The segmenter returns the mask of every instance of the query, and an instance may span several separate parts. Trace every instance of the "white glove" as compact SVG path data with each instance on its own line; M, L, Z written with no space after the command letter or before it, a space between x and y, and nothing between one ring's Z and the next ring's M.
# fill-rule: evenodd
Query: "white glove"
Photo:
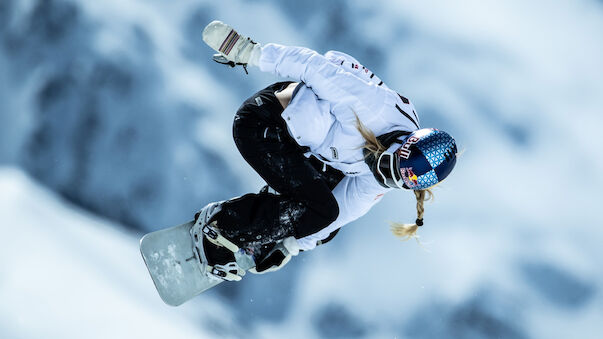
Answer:
M202 37L206 44L221 54L229 61L239 64L258 66L261 53L261 45L253 41L248 37L240 35L230 26L220 21L213 21L206 26L203 32Z
M293 256L297 256L299 254L300 248L300 247L297 241L293 236L289 236L282 241L283 246L287 249L288 253Z

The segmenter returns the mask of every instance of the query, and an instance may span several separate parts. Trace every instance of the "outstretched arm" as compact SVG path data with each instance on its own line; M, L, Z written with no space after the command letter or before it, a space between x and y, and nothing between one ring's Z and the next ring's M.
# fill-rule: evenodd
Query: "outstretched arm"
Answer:
M367 82L332 62L324 56L308 48L285 46L271 43L262 47L258 62L260 70L277 74L283 77L287 77L304 82L320 98L334 102L349 101L360 101L364 104L380 102L375 98L380 98L383 94L383 88ZM376 110L377 107L370 107Z
M248 38L239 34L231 27L219 21L214 21L207 26L203 33L203 38L206 43L215 50L221 53L224 58L235 63L256 66L265 72L269 72L304 82L321 99L348 105L356 109L375 112L380 110L386 95L386 89L375 84L362 79L335 64L325 57L310 49L301 47L293 47L274 44L269 44L262 46Z
M345 53L339 51L331 50L323 55L331 62L365 81L366 82L370 82L382 87L388 88L380 78L374 73L369 69L362 65L358 60L351 56Z

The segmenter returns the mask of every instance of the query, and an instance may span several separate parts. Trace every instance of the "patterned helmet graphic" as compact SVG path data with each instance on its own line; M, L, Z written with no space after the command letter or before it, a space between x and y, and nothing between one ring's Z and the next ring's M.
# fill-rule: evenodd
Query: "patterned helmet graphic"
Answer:
M455 166L457 149L455 141L448 133L435 129L429 128L414 131L399 143L395 143L385 152L380 156L377 168L385 184L390 187L418 190L429 188L446 178Z

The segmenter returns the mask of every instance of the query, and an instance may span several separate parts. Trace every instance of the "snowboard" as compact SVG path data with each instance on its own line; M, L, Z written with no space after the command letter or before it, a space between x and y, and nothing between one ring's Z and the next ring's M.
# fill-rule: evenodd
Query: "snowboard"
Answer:
M173 306L178 306L205 291L221 283L221 279L211 278L202 273L200 263L195 254L194 243L190 231L194 224L194 220L186 223L149 233L143 236L140 242L140 249L143 259L161 299L167 304ZM246 271L254 267L255 263L250 255L246 254L243 249L235 254L238 265Z

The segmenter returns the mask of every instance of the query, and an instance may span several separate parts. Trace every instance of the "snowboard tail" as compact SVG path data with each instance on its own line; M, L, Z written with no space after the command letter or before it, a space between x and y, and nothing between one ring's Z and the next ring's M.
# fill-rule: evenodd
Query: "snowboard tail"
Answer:
M220 284L222 280L208 277L201 270L201 266L194 252L194 243L190 233L194 220L186 223L146 234L140 241L140 249L142 256L161 299L167 304L173 306L178 306L206 290ZM242 269L247 270L255 266L253 259L242 251L235 254L237 262Z

